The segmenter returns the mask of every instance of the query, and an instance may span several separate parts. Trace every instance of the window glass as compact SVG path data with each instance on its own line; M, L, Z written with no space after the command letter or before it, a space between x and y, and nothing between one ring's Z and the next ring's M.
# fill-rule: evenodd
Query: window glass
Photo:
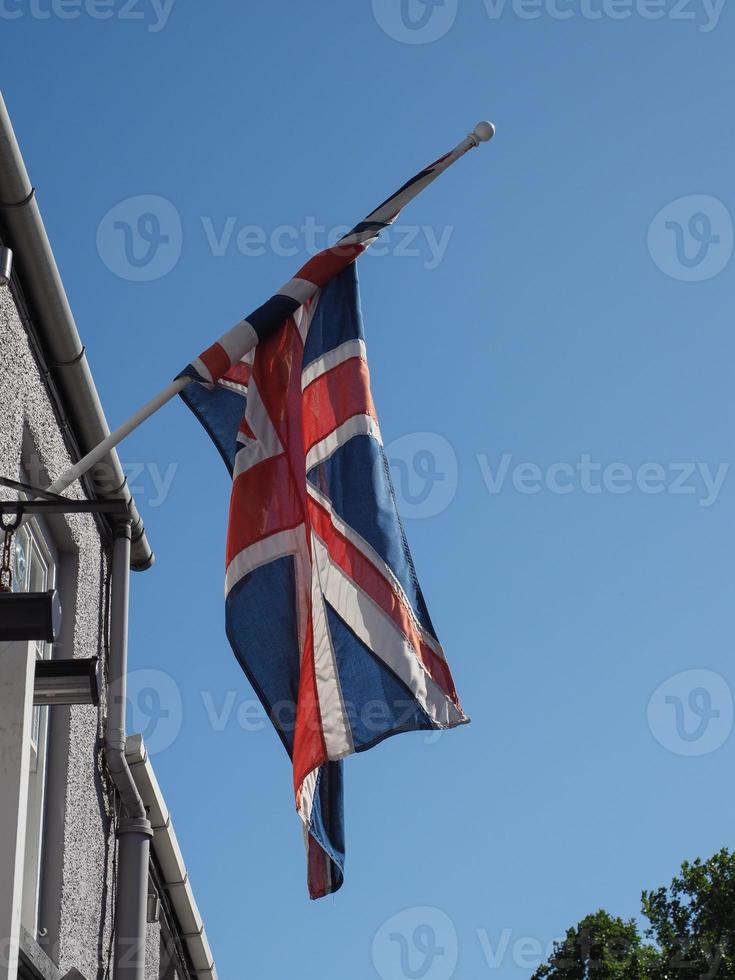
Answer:
M24 926L33 936L37 935L44 805L46 776L46 748L48 728L48 707L34 707L31 725L31 753L22 910L21 919ZM42 592L55 586L55 568L51 541L37 521L32 519L14 534L12 558L12 587L14 592ZM33 648L38 659L50 658L53 646L43 641L34 641Z
M34 539L31 544L31 559L29 567L28 586L28 592L37 592L46 590L47 572L47 564L42 555L37 543Z
M14 534L12 549L12 590L18 592L27 591L26 587L28 566L28 555L29 539L26 527L22 527Z

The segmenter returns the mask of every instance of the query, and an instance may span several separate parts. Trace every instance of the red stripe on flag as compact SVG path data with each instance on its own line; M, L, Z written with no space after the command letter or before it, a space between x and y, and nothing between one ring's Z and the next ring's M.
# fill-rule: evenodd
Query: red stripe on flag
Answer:
M331 890L327 871L329 858L314 838L310 834L307 838L307 881L310 899L317 899L330 894Z
M369 387L369 372L366 362L357 356L345 361L316 378L303 392L303 421L304 447L306 452L351 417L366 414L376 418L376 413Z
M328 512L309 495L308 500L309 515L312 527L325 543L331 558L393 621L406 637L430 676L459 708L459 703L454 684L447 663L430 648L422 638L404 598L375 566L335 527Z
M230 360L229 356L219 342L216 342L200 355L200 358L207 368L214 382L218 381L226 371L230 368Z
M226 553L227 566L240 551L260 540L278 532L298 526L305 520L301 496L295 488L288 460L283 453L259 463L237 476L233 482L230 509Z
M293 318L288 318L280 329L263 340L258 347L253 366L252 378L257 387L269 418L277 432L282 444L289 454L300 452L302 447L299 428L301 389L300 384L303 343Z
M291 479L287 486L288 492L296 495L300 501L304 518L306 513L306 487L305 460L301 424L301 368L303 353L303 343L293 318L289 318L281 329L267 338L258 347L254 362L252 377L268 415L288 458ZM273 492L284 492L275 487Z
M356 245L339 246L326 250L313 257L299 270L294 278L306 280L320 287L323 286L337 274L353 262L365 249L365 244L354 244Z
M313 771L328 760L323 734L315 672L312 617L310 613L308 620L304 648L302 654L293 749L293 772L296 809L300 810L303 781ZM310 897L314 899L322 897L329 893L328 857L312 836L307 833L307 880ZM318 796L314 796L313 806L319 806Z
M302 654L293 749L293 775L297 809L300 807L302 784L307 775L328 759L323 734L315 671L312 616L309 614L303 654Z
M222 375L222 380L229 381L247 387L251 374L251 367L249 364L239 361Z
M248 438L254 440L256 437L245 417L243 417L239 425L239 432Z

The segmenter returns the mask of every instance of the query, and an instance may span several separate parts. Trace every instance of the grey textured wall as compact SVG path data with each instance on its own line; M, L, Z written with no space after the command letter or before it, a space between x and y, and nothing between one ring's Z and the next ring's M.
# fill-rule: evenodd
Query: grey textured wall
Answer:
M160 972L160 949L161 943L160 928L157 923L152 923L147 926L146 943L146 953L145 974L146 980L159 980Z
M108 791L100 766L98 735L102 729L104 707L75 706L50 709L47 809L40 929L39 943L64 974L74 966L89 980L103 980L110 941L114 842ZM0 474L43 484L71 464L54 411L9 289L0 287ZM70 657L102 656L101 642L104 607L104 584L107 559L96 523L90 515L71 515L48 522L61 556L60 587L63 610L63 633L54 655ZM158 936L150 935L150 980L158 976ZM66 492L71 496L82 496L78 483Z
M50 709L47 800L47 830L39 927L47 933L38 940L63 973L75 966L90 980L98 978L98 948L109 943L112 861L111 828L97 760L98 710L88 706ZM9 290L0 288L0 404L0 474L36 482L56 475L71 463L50 401ZM60 553L64 554L60 576L64 629L56 655L82 657L100 655L100 630L102 609L104 557L97 526L89 515L73 515L57 519L51 529ZM82 496L77 485L68 491L71 496Z

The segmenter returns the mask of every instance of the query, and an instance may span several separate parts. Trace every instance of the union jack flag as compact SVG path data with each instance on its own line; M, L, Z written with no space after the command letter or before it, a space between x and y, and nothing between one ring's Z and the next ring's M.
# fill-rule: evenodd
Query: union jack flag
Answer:
M207 350L183 372L195 381L181 395L208 431L233 477L226 551L226 629L230 643L292 759L296 806L305 828L309 894L315 899L335 891L342 885L344 862L342 760L402 731L448 729L467 722L420 589L400 519L371 393L354 260L396 216L403 200L448 165L448 154L417 176L333 248L314 257L281 291Z

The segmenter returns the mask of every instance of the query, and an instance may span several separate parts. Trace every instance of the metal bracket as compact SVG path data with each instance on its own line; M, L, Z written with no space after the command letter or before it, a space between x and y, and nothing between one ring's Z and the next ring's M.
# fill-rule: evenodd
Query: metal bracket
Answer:
M26 514L56 514L91 513L117 515L122 518L128 517L128 505L123 499L99 500L75 500L4 477L0 477L0 485L31 496L36 499L10 501L0 500L0 517L9 514L24 516Z

